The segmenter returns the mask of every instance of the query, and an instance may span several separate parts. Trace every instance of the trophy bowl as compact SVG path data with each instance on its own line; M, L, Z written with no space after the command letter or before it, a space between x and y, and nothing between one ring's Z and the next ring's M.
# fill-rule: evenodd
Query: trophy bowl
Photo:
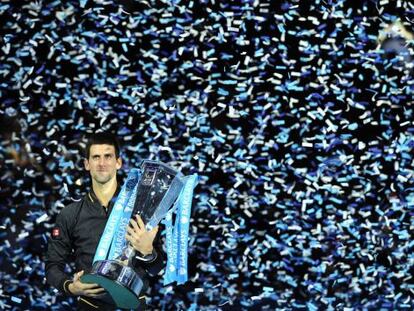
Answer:
M134 309L138 307L139 303L139 296L143 286L143 282L133 268L115 260L104 260L95 262L90 273L86 275L82 276L82 281L86 283L97 283L106 290L117 307L128 309Z

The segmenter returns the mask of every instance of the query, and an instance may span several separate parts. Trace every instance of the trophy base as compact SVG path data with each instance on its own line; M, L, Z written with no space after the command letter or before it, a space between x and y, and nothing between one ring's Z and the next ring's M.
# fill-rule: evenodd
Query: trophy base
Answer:
M81 281L85 283L96 283L106 290L106 291L111 297L116 306L120 308L131 309L137 308L139 305L139 295L143 286L143 282L139 276L132 267L123 265L122 263L112 260L105 260L101 261L94 262L91 272L81 277Z

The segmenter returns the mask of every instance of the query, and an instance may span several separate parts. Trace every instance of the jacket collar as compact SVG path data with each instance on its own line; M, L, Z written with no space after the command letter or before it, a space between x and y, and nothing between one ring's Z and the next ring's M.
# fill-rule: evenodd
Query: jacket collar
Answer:
M91 188L87 195L88 199L91 203L97 203L101 204L99 200L93 190L93 188ZM117 188L112 198L109 203L109 205L108 207L113 205L115 202L121 189L121 188L118 182Z

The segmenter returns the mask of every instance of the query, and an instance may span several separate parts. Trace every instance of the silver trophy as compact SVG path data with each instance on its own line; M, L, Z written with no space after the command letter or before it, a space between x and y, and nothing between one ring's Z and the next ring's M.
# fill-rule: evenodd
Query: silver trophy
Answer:
M183 180L183 175L179 172L163 163L149 160L143 160L140 166L141 176L138 182L137 193L133 210L131 217L139 214L143 221L147 230L151 230L163 219L178 197L184 185ZM97 261L93 264L91 272L81 277L82 281L88 283L96 283L105 289L107 293L110 297L103 298L114 302L117 307L129 309L138 307L140 293L143 287L143 282L141 278L131 265L132 260L136 254L134 249L128 241L120 256L112 260L103 260Z

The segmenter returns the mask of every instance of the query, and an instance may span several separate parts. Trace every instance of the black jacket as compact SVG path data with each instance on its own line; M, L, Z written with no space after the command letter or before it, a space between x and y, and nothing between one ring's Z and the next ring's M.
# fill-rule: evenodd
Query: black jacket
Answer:
M94 255L109 216L116 199L119 189L109 204L107 210L102 206L92 190L80 201L72 203L63 209L57 217L55 226L52 231L49 241L46 259L46 278L48 283L58 289L59 291L69 295L68 286L72 280L73 276L66 273L65 268L66 264L74 261L76 272L83 270L87 273L91 270ZM153 262L145 262L138 260L133 261L134 268L141 275L145 274L156 275L163 268L164 264L165 255L160 244L159 231L154 241L154 246L157 256ZM89 301L94 299L82 297Z

